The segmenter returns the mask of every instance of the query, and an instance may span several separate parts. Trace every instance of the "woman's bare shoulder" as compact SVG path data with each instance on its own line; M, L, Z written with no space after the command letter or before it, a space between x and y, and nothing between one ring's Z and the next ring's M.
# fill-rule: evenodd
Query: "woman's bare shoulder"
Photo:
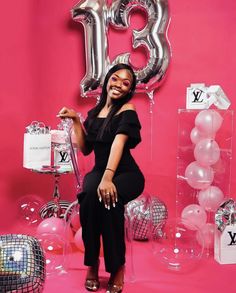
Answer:
M119 111L119 113L124 111L131 110L136 111L135 105L131 103L127 103L123 105Z

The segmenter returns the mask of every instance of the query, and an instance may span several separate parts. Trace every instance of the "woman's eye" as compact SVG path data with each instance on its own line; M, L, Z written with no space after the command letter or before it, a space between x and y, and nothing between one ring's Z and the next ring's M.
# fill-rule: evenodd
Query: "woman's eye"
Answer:
M116 81L118 79L115 77L110 78L113 80L111 81Z
M127 87L130 85L129 82L123 82L123 85Z

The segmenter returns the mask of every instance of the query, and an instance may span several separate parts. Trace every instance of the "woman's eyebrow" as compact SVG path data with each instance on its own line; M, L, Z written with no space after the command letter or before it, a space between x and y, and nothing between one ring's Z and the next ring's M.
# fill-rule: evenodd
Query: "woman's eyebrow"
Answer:
M123 78L116 74L114 74L115 76L123 80L127 80L130 81L132 79L127 78Z

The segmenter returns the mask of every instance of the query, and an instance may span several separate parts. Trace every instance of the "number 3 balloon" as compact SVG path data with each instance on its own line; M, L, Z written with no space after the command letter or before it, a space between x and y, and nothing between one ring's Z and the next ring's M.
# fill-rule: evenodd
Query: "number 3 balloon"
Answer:
M164 77L168 67L170 59L170 49L167 40L167 29L169 21L169 13L168 0L133 0L135 1L120 0L112 1L112 5L108 7L105 0L84 0L75 5L72 11L72 16L75 21L81 22L84 26L85 34L86 56L86 74L81 83L81 94L86 97L93 96L97 96L101 91L101 86L106 72L111 65L108 55L108 38L107 34L109 23L118 29L128 29L129 25L129 15L131 10L139 8L145 10L147 14L147 25L141 30L133 30L133 48L144 46L148 54L148 60L145 68L139 68L135 71L138 83L137 88L137 92L145 92L152 93L161 83ZM121 63L127 63L132 66L129 59L130 53L126 53L118 55L112 64Z

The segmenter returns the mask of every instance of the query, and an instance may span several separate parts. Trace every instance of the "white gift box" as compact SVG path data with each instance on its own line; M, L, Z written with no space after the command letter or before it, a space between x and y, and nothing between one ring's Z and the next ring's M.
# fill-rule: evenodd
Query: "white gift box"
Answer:
M186 100L186 109L208 109L210 105L209 106L209 101L207 93L207 88L204 83L197 83L195 84L191 84L190 87L187 87Z
M236 262L236 224L230 224L232 225L227 225L223 231L224 232L220 232L217 228L215 232L214 253L214 257L217 262L221 264L235 264Z
M230 101L224 92L222 88L218 85L211 85L207 90L207 94L209 98L215 106L219 109L228 109L231 103Z
M210 108L211 105L213 105L219 109L228 109L231 103L221 87L222 86L216 85L212 85L208 87L203 83L193 83L195 84L190 84L190 87L187 87L186 100L186 109L206 109Z

